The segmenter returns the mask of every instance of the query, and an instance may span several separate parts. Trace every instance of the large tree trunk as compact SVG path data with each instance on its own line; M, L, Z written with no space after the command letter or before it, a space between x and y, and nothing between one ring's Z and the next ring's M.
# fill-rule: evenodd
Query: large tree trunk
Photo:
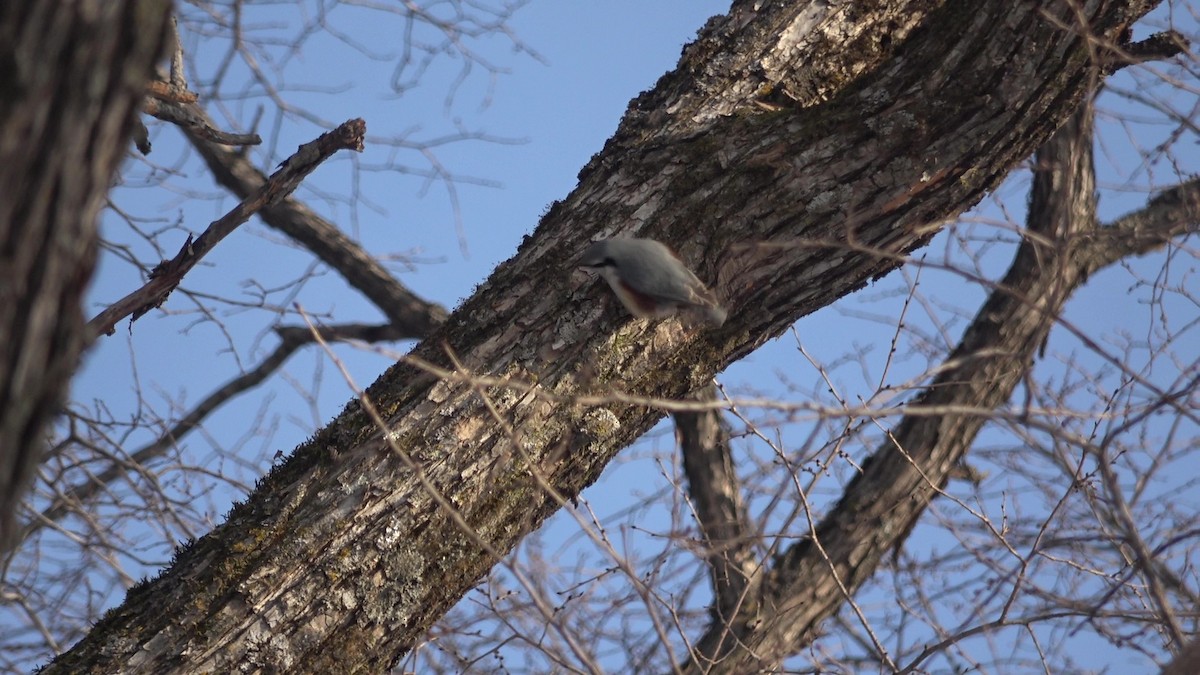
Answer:
M549 210L536 231L413 356L388 370L367 392L373 408L356 402L270 474L221 527L183 550L162 576L137 588L79 644L52 665L51 671L140 669L163 673L244 668L378 671L402 654L517 541L598 476L613 455L651 427L663 413L637 397L679 398L795 321L898 266L904 253L928 240L936 223L969 207L1063 122L1094 83L1094 68L1129 25L1155 4L1152 0L1073 2L992 0L968 3L882 1L829 8L826 2L763 3L737 2L729 16L715 18L684 52L680 66L632 104L616 134L582 172L577 190ZM619 232L672 242L726 301L732 317L720 331L683 330L676 322L630 322L603 287L571 271L587 240ZM854 527L886 531L878 522L853 521ZM373 419L373 409L387 422L386 437ZM854 574L870 574L870 558Z
M63 3L38 0L9 0L0 4L0 555L14 541L14 512L45 446L45 426L58 411L84 342L82 293L91 275L96 249L96 217L128 145L139 102L165 44L169 0L95 0Z

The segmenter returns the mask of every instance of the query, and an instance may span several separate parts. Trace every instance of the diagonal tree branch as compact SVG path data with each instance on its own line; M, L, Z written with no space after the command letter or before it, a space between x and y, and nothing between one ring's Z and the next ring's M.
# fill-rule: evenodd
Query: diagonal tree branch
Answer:
M352 286L374 303L391 323L415 334L426 335L445 321L447 314L442 306L422 300L393 277L376 258L368 253L333 224L323 219L294 197L288 197L263 209L259 215L267 225L283 233L304 246L320 260L335 270ZM217 183L243 199L261 188L266 179L244 155L209 140L203 135L184 127L185 135L208 165ZM211 121L199 106L191 106L188 112L211 128Z
M151 271L150 280L141 288L129 294L101 312L89 322L89 342L102 334L112 335L117 322L127 316L134 320L164 302L171 291L179 284L186 273L191 269L226 236L256 213L283 199L298 187L299 183L323 161L341 149L349 149L361 152L366 128L365 121L354 118L302 146L284 162L265 184L248 196L225 216L214 222L194 241L189 237L177 255L171 261L164 261Z

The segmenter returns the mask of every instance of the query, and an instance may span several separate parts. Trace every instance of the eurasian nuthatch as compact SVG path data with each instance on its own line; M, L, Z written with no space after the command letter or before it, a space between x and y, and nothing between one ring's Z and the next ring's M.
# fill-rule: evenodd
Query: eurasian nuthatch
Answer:
M709 321L716 326L723 324L728 314L719 305L715 296L684 264L670 248L656 240L640 238L617 238L597 241L591 244L580 259L580 266L598 271L608 283L627 310L636 317L664 317L682 308L702 310Z

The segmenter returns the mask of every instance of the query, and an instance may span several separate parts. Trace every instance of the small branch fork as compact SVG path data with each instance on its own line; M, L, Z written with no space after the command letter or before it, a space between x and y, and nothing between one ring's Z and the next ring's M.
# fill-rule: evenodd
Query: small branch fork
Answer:
M195 94L186 91L178 92L173 88L162 83L152 83L153 95L148 95L143 102L143 112L160 120L177 125L200 137L220 144L238 146L262 144L261 138L257 133L241 134L222 131L213 127L191 109L195 101ZM144 148L139 144L139 150L146 154L150 151L148 141Z
M296 153L283 162L262 187L249 195L227 214L213 223L197 238L189 237L175 257L162 262L153 269L146 284L101 312L88 323L88 342L94 341L100 334L113 335L117 322L127 316L131 316L131 323L154 308L161 306L190 270L225 237L259 211L281 201L295 190L303 179L321 163L340 150L347 149L359 152L363 151L366 123L360 117L348 121L310 142L300 146Z
M235 146L258 145L262 143L261 137L255 133L241 134L222 131L214 127L196 105L199 98L197 94L189 90L184 71L184 56L178 32L177 17L172 17L171 30L174 48L171 52L170 69L166 80L151 81L147 85L142 105L142 112L163 121L175 124L189 133L216 143ZM134 134L135 145L144 156L152 152L148 129L139 117Z

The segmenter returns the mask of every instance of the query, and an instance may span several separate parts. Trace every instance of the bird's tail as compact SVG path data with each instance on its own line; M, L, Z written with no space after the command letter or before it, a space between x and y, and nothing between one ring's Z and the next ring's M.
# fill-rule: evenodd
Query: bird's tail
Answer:
M704 307L706 317L709 323L716 327L723 325L727 318L727 311L717 304L712 304L714 305Z

